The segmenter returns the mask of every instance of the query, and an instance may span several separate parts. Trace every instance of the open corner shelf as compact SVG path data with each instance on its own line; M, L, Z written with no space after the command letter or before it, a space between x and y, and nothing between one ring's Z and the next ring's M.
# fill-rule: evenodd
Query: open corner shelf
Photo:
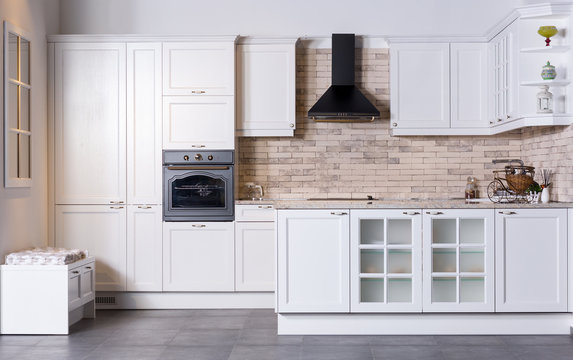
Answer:
M571 49L569 45L556 45L554 46L544 46L527 48L523 48L521 49L521 53L562 53L566 52Z
M538 81L523 81L519 84L522 86L544 86L546 85L552 87L566 86L570 84L572 82L569 80L540 80Z

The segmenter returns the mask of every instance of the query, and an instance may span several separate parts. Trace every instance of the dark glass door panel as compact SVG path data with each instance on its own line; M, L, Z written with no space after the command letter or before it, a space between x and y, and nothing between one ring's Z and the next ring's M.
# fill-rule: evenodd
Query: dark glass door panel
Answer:
M227 184L224 178L221 178L214 175L206 175L189 175L172 180L170 184L171 190L171 209L206 208L226 208L226 192Z

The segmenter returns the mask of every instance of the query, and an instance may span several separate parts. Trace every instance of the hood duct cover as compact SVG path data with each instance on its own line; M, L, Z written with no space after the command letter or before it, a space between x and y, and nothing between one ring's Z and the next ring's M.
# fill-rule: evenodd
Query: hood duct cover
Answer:
M380 116L380 112L376 108L361 92L355 85L355 38L354 34L332 34L332 84L316 103L308 112L308 116L316 121L352 122L363 121L371 121Z

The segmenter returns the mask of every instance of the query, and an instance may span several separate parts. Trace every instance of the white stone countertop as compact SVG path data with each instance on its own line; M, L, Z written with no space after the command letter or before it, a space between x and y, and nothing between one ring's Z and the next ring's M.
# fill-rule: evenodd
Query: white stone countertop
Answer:
M313 199L293 199L289 200L271 199L263 199L261 200L238 200L234 203L238 205L272 205L277 209L360 209L364 208L381 209L439 209L462 208L498 208L502 209L523 208L573 208L573 203L569 202L555 202L531 204L527 203L494 203L487 199L476 199L475 201L467 202L463 199L415 199L409 200L387 199L379 199L373 200L359 199L343 200L323 199L319 200Z

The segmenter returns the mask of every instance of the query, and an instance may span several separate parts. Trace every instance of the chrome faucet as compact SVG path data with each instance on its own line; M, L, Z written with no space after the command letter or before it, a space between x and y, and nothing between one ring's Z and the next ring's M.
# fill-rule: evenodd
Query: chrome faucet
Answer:
M249 198L250 196L252 200L262 200L264 195L264 191L262 186L257 184L251 183L247 183L246 185L249 190ZM258 197L255 195L259 195Z

